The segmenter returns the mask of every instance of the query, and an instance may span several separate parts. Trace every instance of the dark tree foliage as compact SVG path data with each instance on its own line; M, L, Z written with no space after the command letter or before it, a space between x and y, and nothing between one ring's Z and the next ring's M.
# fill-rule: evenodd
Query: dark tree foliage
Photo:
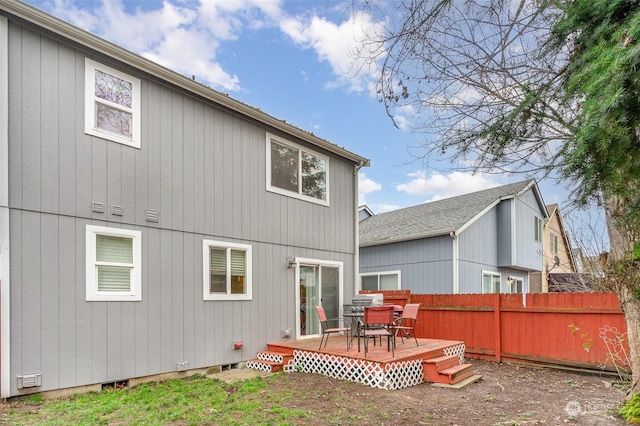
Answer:
M566 151L566 166L563 170L564 175L580 183L576 192L582 201L595 194L603 193L605 197L618 197L624 200L625 210L619 218L628 221L637 221L640 208L639 188L640 184L640 2L636 0L576 0L565 4L563 18L555 26L550 46L556 49L565 49L568 41L572 49L569 64L563 76L565 96L575 104L579 115L576 131Z

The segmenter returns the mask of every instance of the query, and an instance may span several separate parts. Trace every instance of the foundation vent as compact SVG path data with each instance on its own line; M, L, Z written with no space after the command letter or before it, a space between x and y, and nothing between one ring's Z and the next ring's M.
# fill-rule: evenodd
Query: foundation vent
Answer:
M30 374L20 375L16 378L18 379L17 388L19 389L35 387L41 387L41 373L36 373L34 374Z

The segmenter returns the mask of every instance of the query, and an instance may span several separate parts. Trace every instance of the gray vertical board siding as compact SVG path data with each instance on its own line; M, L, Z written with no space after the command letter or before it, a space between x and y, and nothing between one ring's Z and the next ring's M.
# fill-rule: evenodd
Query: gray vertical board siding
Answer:
M464 294L482 293L482 271L498 272L498 249L501 243L497 229L504 224L499 219L500 208L504 202L489 211L458 235L459 253L459 293Z
M76 368L77 364L76 358L77 336L77 317L76 313L77 303L77 293L82 293L84 281L78 281L76 271L77 257L85 261L77 246L76 222L74 218L67 216L57 216L58 224L58 240L57 244L58 254L57 258L58 264L58 294L57 294L59 314L58 326L59 330L59 342L58 359L59 377L58 388L72 387L76 382L77 376Z
M84 104L78 101L78 95L76 89L79 80L83 80L81 74L79 78L76 73L76 57L73 51L66 49L59 49L59 58L58 66L60 70L59 95L56 101L59 109L58 118L60 122L57 135L58 149L57 165L59 174L58 183L59 187L55 189L58 200L58 207L56 211L63 215L72 216L76 215L76 187L77 183L76 168L77 155L75 142L77 130L82 124ZM68 94L68 96L60 96L60 94Z
M42 320L41 316L42 308L42 301L41 297L42 287L41 254L43 250L40 233L40 214L23 210L21 217L22 232L20 236L22 253L21 274L21 281L24 285L14 289L21 293L21 304L19 308L21 315L22 350L18 352L18 358L14 358L22 363L22 373L33 373L41 371L41 351L31 351L31 348L40 348L42 343Z
M158 371L162 371L161 353L163 334L165 327L163 323L163 298L162 287L165 268L162 263L158 264L158 259L162 259L161 240L162 231L158 229L147 228L143 235L143 270L142 303L147 306L147 317L140 320L146 321L148 330L136 343L139 348L139 356L146 360L146 369L141 367L140 372L144 375Z
M542 270L542 245L535 241L534 228L534 217L538 217L544 220L544 214L534 194L533 190L530 190L517 199L516 206L516 258L514 264L520 267L539 271Z
M452 253L451 238L447 235L436 237L360 248L360 273L380 272L401 270L402 289L409 290L413 293L452 293Z
M92 324L91 319L93 303L86 303L86 277L85 266L86 262L85 253L86 238L85 234L86 230L86 221L74 219L75 234L60 235L76 247L76 266L75 287L76 293L75 302L76 306L74 319L76 326L76 333L75 348L65 348L65 356L70 352L75 355L76 365L76 382L72 385L94 383L93 378L94 361L92 358ZM69 281L64 282L69 285ZM103 337L105 333L100 333Z
M174 354L172 345L173 341L173 305L172 301L173 291L173 268L174 264L171 260L172 246L172 236L170 231L163 231L160 236L160 257L154 260L157 266L158 259L166 259L166 261L160 263L161 276L159 281L160 299L160 321L161 327L159 355L160 357L160 371L173 371L173 358Z
M193 232L203 232L205 228L205 219L206 211L205 198L206 178L207 174L206 169L207 168L205 155L206 151L206 147L209 142L206 135L206 122L205 113L206 109L204 105L200 103L196 103L194 110L194 143L191 152L193 164L192 181L193 188L192 192L193 202Z
M22 371L24 366L22 352L24 345L23 329L24 327L22 303L23 303L23 295L21 290L17 283L21 283L24 279L23 266L23 258L14 254L22 252L22 212L17 210L9 210L10 227L11 254L10 261L10 273L11 291L10 296L12 309L11 313L10 358L12 362L11 368L12 368L11 374L14 376ZM11 395L15 394L16 381L11 379Z
M75 141L75 168L74 173L76 182L75 191L75 195L76 215L80 217L92 217L91 207L92 201L106 203L106 200L94 198L92 176L92 158L93 138L84 133L84 125L85 103L84 89L85 57L75 52L76 79L75 96L72 97L76 100ZM104 220L106 215L103 214L94 216L98 219ZM61 192L68 190L65 188L61 188ZM60 139L62 144L66 140ZM68 99L72 98L70 92Z
M65 245L60 243L58 224L58 216L43 213L40 217L40 224L42 231L40 235L41 244L39 256L40 260L40 277L41 287L40 291L41 305L40 317L41 343L42 348L41 357L42 371L50 372L43 378L43 386L50 388L59 388L60 373L59 368L60 330L59 326L60 320L59 316L61 311L59 298L60 286L58 276L60 256L65 254Z
M39 54L29 54L22 57L21 79L20 83L22 87L21 110L19 111L21 122L21 133L22 161L20 174L22 194L22 208L38 211L41 206L41 177L40 173L41 161L41 153L40 149L43 136L41 132L41 119L40 115L41 107L41 59ZM22 48L27 52L40 52L40 37L35 33L24 31L21 33L22 39ZM9 55L11 60L14 55Z
M41 86L41 105L39 114L41 118L40 128L43 133L41 141L41 162L40 166L41 172L42 191L41 210L46 211L58 211L58 192L59 184L58 165L59 112L59 108L48 108L48 105L58 105L60 95L59 88L58 44L49 38L42 38L41 61L42 68L40 72L44 80Z
M196 145L201 146L203 141L195 139L195 129L194 125L195 103L193 99L184 97L183 106L183 135L181 139L183 141L182 156L182 198L183 224L179 229L192 233L195 231L194 226L194 213L195 209L194 190L194 183L195 179L194 170L195 165L193 153Z
M161 88L158 84L143 79L141 94L146 94L141 106L146 106L142 115L143 119L141 131L142 143L138 154L139 160L135 165L140 168L140 177L136 179L136 197L139 202L146 202L146 206L138 205L139 213L140 223L145 223L149 226L163 226L166 220L165 213L162 209L162 191L163 187L161 179L162 171L162 155L161 136L162 132L161 115ZM159 223L143 222L144 213L143 209L150 209L159 212Z
M160 147L160 162L155 164L150 164L149 168L159 168L160 172L159 178L160 186L160 211L162 227L171 229L173 226L173 201L172 196L173 186L172 133L172 93L168 91L163 87L159 94L160 113L159 117L148 117L149 121L156 122L160 128L160 134L157 142Z
M170 362L174 369L177 362L184 360L184 334L186 331L186 326L184 314L187 308L184 302L184 269L183 254L184 250L182 233L177 231L171 232L171 248L169 261L173 264L170 278L171 294L171 308L172 330L172 337L168 342L173 349Z
M184 127L184 110L185 96L176 92L171 92L171 159L170 168L172 172L172 189L170 193L172 213L171 229L184 230L184 171L187 166L184 162L184 144L193 142L185 140Z
M190 369L251 359L270 341L281 340L280 328L295 328L296 312L294 270L286 266L287 255L344 262L344 298L353 297L355 209L353 164L329 155L330 179L330 207L267 192L265 136L267 129L142 76L142 141L140 150L84 134L84 53L10 22L9 99L12 119L9 126L12 311L11 359L12 395L17 394L15 376L41 371L44 391L176 371L178 361L188 361ZM142 234L142 302L86 302L85 236L87 224L140 230ZM253 245L253 301L203 301L202 238ZM144 213L148 209L159 210L160 223L146 222ZM138 74L93 54L92 58L140 78ZM92 201L105 204L105 213L91 212ZM234 352L231 342L242 338L246 348ZM123 208L123 216L112 215L114 204Z
M21 121L23 106L23 92L21 83L23 62L21 53L21 27L13 25L11 21L9 22L8 41L9 56L8 65L8 77L9 83L8 92L10 121L8 131L8 136L9 144L8 148L9 166L8 174L9 188L9 206L18 208L22 207L22 179L21 175L22 163L22 145L23 131ZM16 119L12 121L11 117L20 117L20 120Z
M513 232L513 222L515 218L513 216L512 207L515 200L511 199L500 202L496 207L496 215L497 230L496 228L498 242L497 249L497 265L501 266L512 265L514 260L512 251L514 243Z
M125 210L130 209L134 206L123 205L122 201L123 191L123 183L124 181L123 174L125 170L123 166L123 157L126 155L124 151L130 151L129 147L124 147L120 144L106 142L104 146L106 150L106 162L103 176L95 176L94 185L98 182L105 182L106 195L104 199L106 210L105 214L108 221L118 222L122 222L122 216L113 215L113 207L120 206ZM103 153L99 152L98 157Z
M100 138L91 136L89 139L91 157L90 164L91 199L84 202L89 204L93 201L98 202L103 204L105 209L104 213L91 212L91 216L97 220L109 220L110 214L110 208L107 191L108 184L107 173L108 159L107 155L109 149L118 149L119 147L112 147L114 144ZM82 174L78 177L82 178Z

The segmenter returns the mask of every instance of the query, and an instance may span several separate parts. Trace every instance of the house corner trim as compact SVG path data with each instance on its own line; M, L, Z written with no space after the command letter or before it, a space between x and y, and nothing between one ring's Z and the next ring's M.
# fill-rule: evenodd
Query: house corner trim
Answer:
M8 194L9 190L8 179L8 167L9 163L8 156L8 110L9 106L8 89L8 21L6 17L0 16L0 322L0 349L1 353L0 366L1 379L0 384L0 397L5 398L10 396L10 278L10 246Z

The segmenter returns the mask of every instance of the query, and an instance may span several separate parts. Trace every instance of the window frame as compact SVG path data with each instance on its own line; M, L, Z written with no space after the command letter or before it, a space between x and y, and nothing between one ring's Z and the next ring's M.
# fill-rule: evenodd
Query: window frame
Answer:
M227 242L205 239L203 242L203 300L252 300L252 246L245 244ZM221 293L210 293L211 276L210 271L210 248L225 249L227 253L227 280L226 284L227 288L227 292L223 294ZM230 250L240 250L245 252L245 282L246 292L242 294L234 294L230 293L230 282L229 280L231 272L230 263Z
M85 58L85 133L89 135L94 136L114 142L140 149L141 145L141 98L141 80L88 58ZM128 82L132 84L132 99L130 108L122 105L116 104L95 96L95 79L96 71L108 74ZM119 110L128 112L132 114L131 133L131 138L115 133L97 127L95 122L96 112L96 102Z
M484 270L482 272L482 277L481 286L482 294L498 294L502 293L502 284L501 273L492 271L488 271ZM498 279L498 291L496 292L494 291L486 292L484 286L484 280L485 276L490 276L492 279L492 284L496 284L493 282L493 278L497 277Z
M85 233L86 249L85 247L86 267L86 301L142 301L142 296L141 252L142 246L141 242L142 238L141 231L92 225L86 225ZM132 239L132 248L133 260L131 264L130 280L130 290L127 292L106 292L98 290L98 284L97 269L99 262L103 266L108 265L108 263L96 261L96 237L99 235ZM117 266L125 267L127 265L122 264Z
M374 291L387 291L380 289L380 276L387 275L391 276L393 275L397 276L397 280L398 286L395 290L401 290L401 270L394 270L392 271L383 271L377 272L363 273L359 274L360 276L359 284L361 290L364 290L363 282L363 278L366 277L377 276L377 289Z
M559 250L559 237L558 235L554 233L550 233L550 253L557 255Z
M539 243L543 243L543 238L544 228L543 219L535 215L534 220L534 238L535 242Z
M329 207L330 203L330 164L329 157L321 154L316 151L311 150L272 134L266 133L266 156L267 160L266 171L266 190L275 193ZM297 192L271 185L272 172L271 147L272 142L294 149L298 151L298 188ZM319 158L325 162L325 195L324 199L319 199L302 193L302 161L303 153Z

